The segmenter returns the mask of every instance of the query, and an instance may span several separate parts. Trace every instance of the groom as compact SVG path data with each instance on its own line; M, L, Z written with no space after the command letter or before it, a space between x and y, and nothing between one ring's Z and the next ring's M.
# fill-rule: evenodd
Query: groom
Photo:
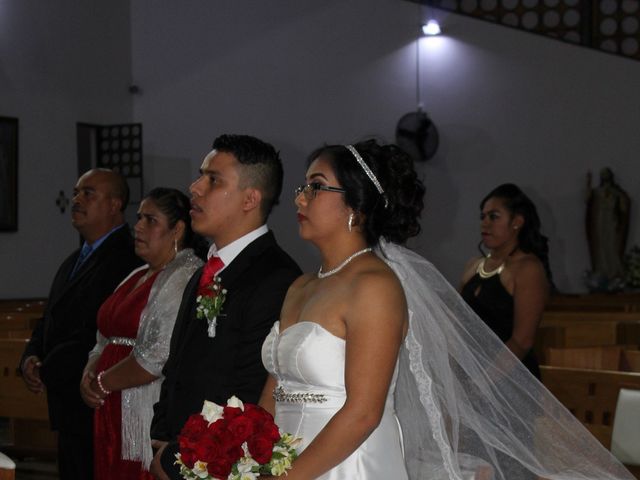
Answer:
M151 466L152 473L158 478L181 479L178 468L174 463L178 447L176 438L189 416L201 411L204 399L223 405L234 394L244 402L257 403L267 375L261 360L261 345L276 320L289 285L301 274L299 267L277 244L273 234L266 226L266 221L281 192L283 171L280 159L273 146L253 137L242 135L222 135L213 142L213 149L203 160L199 177L190 187L192 198L191 218L193 230L213 240L207 265L195 273L185 290L171 340L170 353L163 372L164 376L159 402L155 405L151 433L154 447L158 449ZM219 277L227 295L215 319L198 318L198 295L209 287L214 274Z

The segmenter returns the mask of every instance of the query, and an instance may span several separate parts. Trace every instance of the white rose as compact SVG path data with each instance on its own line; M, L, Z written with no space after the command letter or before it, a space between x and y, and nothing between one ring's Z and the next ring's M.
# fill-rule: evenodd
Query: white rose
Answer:
M252 473L252 467L258 467L259 465L253 458L244 456L246 457L241 458L237 464L237 468L239 473L243 474L248 473Z
M243 403L240 399L235 396L232 396L232 397L228 399L227 404L228 407L239 408L243 411L244 411L244 407Z
M202 478L206 478L208 475L207 464L208 463L197 460L199 461L196 461L192 470L192 471L197 477Z
M302 441L302 438L298 437L294 437L294 436L288 433L282 433L281 431L281 440L283 444L295 449L299 447Z
M271 471L271 475L276 476L281 476L286 472L287 468L282 462L278 462L273 464L272 463Z
M207 421L210 425L223 417L223 407L212 402L205 400L203 406L201 414Z
M260 474L248 472L246 473L242 473L240 477L239 476L240 480L257 480Z

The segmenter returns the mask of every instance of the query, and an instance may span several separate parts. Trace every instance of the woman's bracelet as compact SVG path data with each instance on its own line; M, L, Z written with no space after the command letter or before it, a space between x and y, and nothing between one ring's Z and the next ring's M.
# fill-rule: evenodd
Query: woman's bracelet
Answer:
M98 374L96 378L98 386L101 391L105 396L110 395L111 391L106 389L103 385L102 380L102 378L105 373L104 369L103 371L102 371Z

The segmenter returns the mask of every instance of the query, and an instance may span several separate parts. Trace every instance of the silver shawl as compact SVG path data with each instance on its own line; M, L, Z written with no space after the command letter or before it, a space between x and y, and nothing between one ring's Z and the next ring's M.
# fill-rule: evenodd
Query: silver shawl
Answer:
M152 286L147 303L141 314L137 335L132 353L139 365L153 375L159 377L153 382L121 391L122 427L121 431L122 447L122 459L141 461L144 467L148 468L153 457L150 442L150 427L153 414L153 405L158 399L162 380L161 371L168 357L171 336L186 284L195 272L203 263L190 249L182 249L176 256L158 275ZM90 353L90 358L100 354L109 341L98 332L96 348Z

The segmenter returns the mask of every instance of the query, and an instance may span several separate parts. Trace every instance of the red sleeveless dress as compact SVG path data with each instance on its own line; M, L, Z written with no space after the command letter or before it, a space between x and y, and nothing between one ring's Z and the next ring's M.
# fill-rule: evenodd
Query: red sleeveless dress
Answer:
M121 459L121 391L115 391L106 397L104 405L96 409L94 419L94 472L95 480L110 479L150 479L154 478L147 471L143 470L141 462ZM138 281L147 271L146 269L135 274L116 290L102 305L98 313L97 322L98 329L105 338L120 337L136 339L141 314L147 303L150 290L157 275L153 275L137 288L134 287ZM108 344L104 349L96 365L95 373L109 368L128 356L134 347L128 345Z

